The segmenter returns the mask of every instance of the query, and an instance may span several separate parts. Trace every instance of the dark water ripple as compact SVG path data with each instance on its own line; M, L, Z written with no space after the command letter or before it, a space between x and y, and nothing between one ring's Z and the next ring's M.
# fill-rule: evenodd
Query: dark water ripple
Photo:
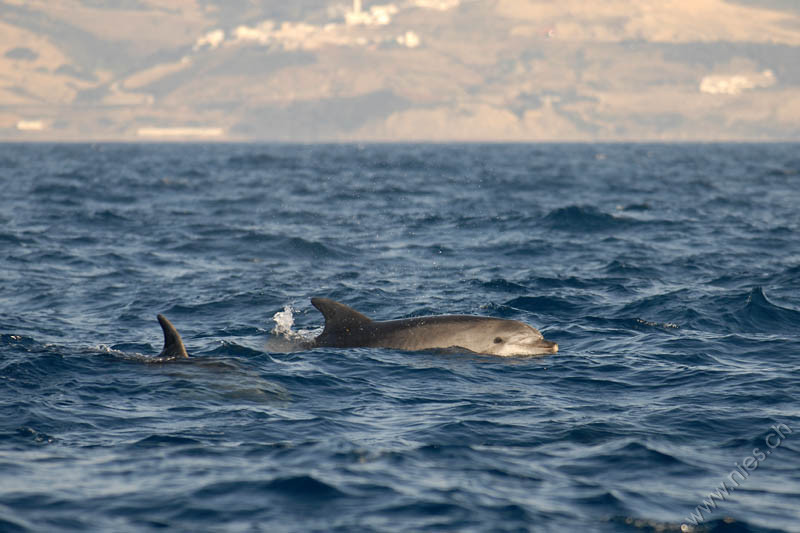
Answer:
M162 529L252 531L683 531L799 531L800 459L800 297L800 162L798 145L409 145L385 146L187 145L9 145L0 146L0 410L0 531L149 531ZM272 353L267 346L274 314L292 305L296 329L317 329L322 320L307 300L313 294L337 298L379 319L440 313L473 313L528 321L561 346L556 356L504 360L480 355L411 353L364 349ZM162 342L154 314L162 312L177 325L193 358L187 362L153 362ZM730 494L708 503L724 482Z

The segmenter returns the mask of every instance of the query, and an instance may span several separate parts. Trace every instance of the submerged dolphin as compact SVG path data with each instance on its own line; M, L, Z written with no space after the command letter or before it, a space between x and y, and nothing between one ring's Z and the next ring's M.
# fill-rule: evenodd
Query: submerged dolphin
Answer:
M312 298L311 302L325 317L324 331L309 344L309 348L324 347L346 348L357 347L367 347L386 348L410 351L444 349L460 349L476 353L502 356L533 355L556 353L559 346L554 342L545 340L538 330L520 321L478 316L459 315L428 316L386 321L374 321L348 306L327 298Z
M167 318L158 313L157 318L164 334L164 346L157 358L189 358L180 335L176 329Z
M157 357L135 358L140 361L149 363L168 364L171 368L169 375L196 383L195 387L183 389L180 393L189 397L232 399L238 402L243 401L261 403L287 402L290 398L289 392L281 385L262 379L258 373L240 367L236 362L216 357L189 358L179 333L166 317L159 314L157 317L164 334L164 348Z

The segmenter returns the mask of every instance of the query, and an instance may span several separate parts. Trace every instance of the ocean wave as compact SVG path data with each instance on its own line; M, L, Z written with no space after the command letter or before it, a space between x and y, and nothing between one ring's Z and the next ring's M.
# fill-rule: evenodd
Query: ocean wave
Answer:
M570 299L551 296L523 296L512 299L504 304L509 307L537 313L564 314L573 314L584 309L579 301L574 297Z
M795 145L276 145L0 145L0 160L16 161L0 179L11 193L0 196L0 302L0 471L0 529L117 530L225 530L408 531L672 531L755 447L761 447L773 424L800 427L797 409L800 301L794 291L800 271L797 175L774 170L798 168ZM307 302L313 295L336 297L380 320L423 314L470 313L524 320L559 342L559 353L535 359L361 348L272 351L268 346L271 315L293 303L291 332L318 330L324 320ZM800 460L792 433L704 526L705 530L793 531L799 519L791 466ZM153 316L162 311L174 321L189 349L189 360L158 361L163 338Z
M180 435L158 434L153 434L138 440L128 445L131 450L137 450L143 448L167 448L191 446L193 447L202 445L202 441L194 438L187 437Z
M21 347L27 349L37 344L34 338L23 335L11 334L0 334L0 344L16 347Z
M234 254L239 257L245 254L249 256L266 257L295 258L321 260L328 258L335 259L353 256L353 252L346 246L323 242L318 240L272 234L254 230L247 230L235 228L222 228L204 232L201 238L169 243L172 251L193 255L199 255L217 252L222 252Z
M228 356L253 357L263 355L262 351L238 344L232 341L221 341L219 346L207 352L203 352L203 355L212 356L218 356L223 355Z
M800 311L778 306L769 301L761 287L755 287L749 292L743 305L734 313L725 313L738 323L744 331L758 331L768 333L793 333L797 331L797 327L800 322Z
M266 171L277 168L283 169L297 167L301 162L294 158L280 155L273 153L262 152L258 153L251 153L239 154L228 157L226 166L227 168Z
M605 213L592 206L585 206L574 205L551 210L541 221L548 229L578 233L590 233L633 228L640 223L636 219Z
M35 527L31 524L14 516L16 514L7 507L0 505L0 512L4 516L0 516L0 530L10 533L21 533L31 531L35 531Z

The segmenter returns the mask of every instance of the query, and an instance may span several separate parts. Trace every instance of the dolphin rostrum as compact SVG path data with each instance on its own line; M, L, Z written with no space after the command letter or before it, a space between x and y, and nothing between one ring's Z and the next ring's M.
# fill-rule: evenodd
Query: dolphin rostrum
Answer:
M519 321L480 316L456 315L428 316L386 321L374 321L348 306L327 298L312 298L311 302L325 317L324 331L310 343L309 348L328 347L342 348L365 347L385 348L411 351L445 349L465 350L470 352L502 356L533 355L556 353L559 346L554 342L545 340L539 330Z
M164 346L161 352L158 356L160 358L189 358L180 335L176 329L167 318L158 313L157 317L164 334Z

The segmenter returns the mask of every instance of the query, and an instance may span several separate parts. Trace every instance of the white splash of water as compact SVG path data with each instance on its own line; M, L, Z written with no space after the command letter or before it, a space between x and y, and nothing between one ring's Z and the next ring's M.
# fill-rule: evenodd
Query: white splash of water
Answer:
M283 311L276 312L272 317L275 323L275 325L271 331L272 335L267 341L266 345L267 351L284 353L304 350L308 348L308 343L314 339L321 331L321 329L309 330L301 329L296 331L292 329L294 325L294 315L295 309L290 305L285 305Z
M293 332L292 327L294 324L294 318L293 316L294 310L290 305L286 305L283 310L274 314L273 319L275 322L275 326L272 331L272 334L280 336L290 337Z

